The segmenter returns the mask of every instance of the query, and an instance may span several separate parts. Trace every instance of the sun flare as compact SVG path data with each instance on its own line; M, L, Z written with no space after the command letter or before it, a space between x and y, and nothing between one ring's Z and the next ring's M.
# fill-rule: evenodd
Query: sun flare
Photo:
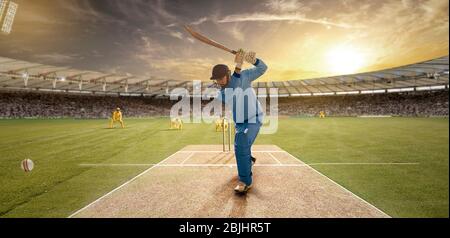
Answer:
M345 46L346 47L338 47L333 49L329 51L327 55L327 59L329 67L329 71L333 73L344 74L353 74L363 67L364 63L364 58L361 52L354 48Z

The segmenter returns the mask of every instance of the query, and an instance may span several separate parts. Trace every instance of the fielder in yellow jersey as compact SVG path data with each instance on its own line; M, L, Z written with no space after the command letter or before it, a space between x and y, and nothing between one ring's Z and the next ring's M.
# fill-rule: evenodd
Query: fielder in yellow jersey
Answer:
M324 111L320 111L319 115L321 119L322 118L325 118L326 117L326 113Z
M112 114L112 116L110 124L110 128L114 128L113 127L114 122L118 122L120 123L122 128L125 128L122 117L122 113L120 109L121 108L117 108Z

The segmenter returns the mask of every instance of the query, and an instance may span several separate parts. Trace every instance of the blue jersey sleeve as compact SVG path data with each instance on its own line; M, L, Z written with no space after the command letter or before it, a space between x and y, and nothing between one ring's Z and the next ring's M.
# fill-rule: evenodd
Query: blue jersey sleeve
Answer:
M267 70L268 68L267 66L262 60L258 59L257 60L255 64L255 67L254 67L250 69L244 70L240 73L244 76L241 78L243 78L249 81L248 83L250 83L262 76Z

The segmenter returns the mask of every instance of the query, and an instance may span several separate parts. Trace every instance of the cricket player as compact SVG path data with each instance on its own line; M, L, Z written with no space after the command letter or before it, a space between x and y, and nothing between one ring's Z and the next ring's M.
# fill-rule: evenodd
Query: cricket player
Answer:
M172 120L171 123L170 129L183 130L183 123L181 119L180 118L176 118Z
M113 111L111 120L110 124L110 128L114 128L113 127L114 122L118 122L120 123L122 128L125 128L122 116L122 113L120 108L118 108L114 111Z
M254 52L245 53L241 48L236 55L235 60L236 65L233 75L226 65L216 65L213 69L211 80L214 80L216 84L220 87L220 92L217 98L226 104L230 108L232 108L234 122L236 131L234 145L238 171L239 181L234 190L238 193L246 193L252 186L252 164L257 160L251 156L251 148L257 136L262 125L264 113L254 91L251 87L251 83L260 77L266 72L268 67L261 59L257 59ZM256 67L241 71L244 60Z
M322 119L326 117L326 115L324 111L320 111L319 113L319 117Z

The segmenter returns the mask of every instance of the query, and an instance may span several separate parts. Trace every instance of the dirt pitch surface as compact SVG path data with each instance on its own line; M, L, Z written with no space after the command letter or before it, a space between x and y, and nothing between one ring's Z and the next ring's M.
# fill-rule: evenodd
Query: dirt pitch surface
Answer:
M145 171L131 180L71 215L70 217L85 218L97 217L122 218L134 217L143 218L237 218L343 218L352 217L375 218L384 218L389 216L312 168L278 147L271 145L266 146L262 145L253 146L253 156L257 158L257 162L253 168L254 180L253 188L245 195L236 195L233 190L238 181L236 164L233 152L222 152L222 146L206 145L197 145L186 147Z

